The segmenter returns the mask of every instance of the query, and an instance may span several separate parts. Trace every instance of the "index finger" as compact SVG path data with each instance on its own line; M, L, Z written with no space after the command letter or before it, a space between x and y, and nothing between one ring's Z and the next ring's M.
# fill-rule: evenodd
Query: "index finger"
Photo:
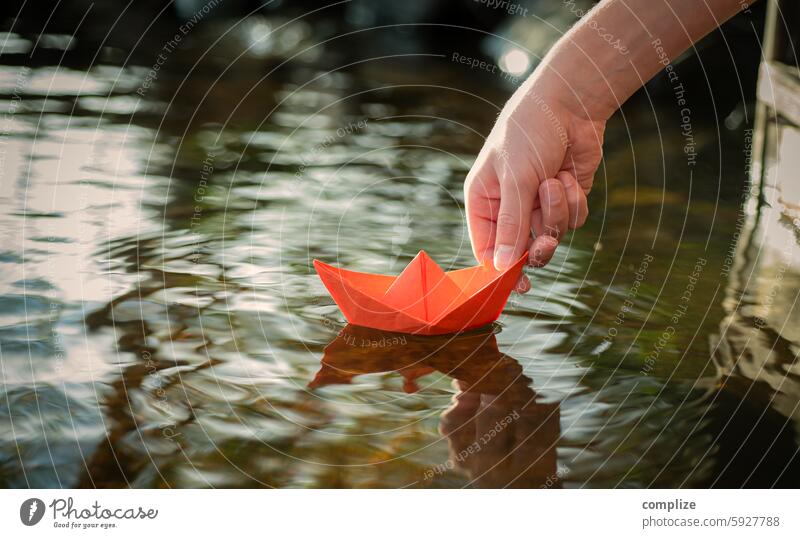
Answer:
M465 201L468 230L474 256L481 263L492 260L496 235L496 217L499 207L499 185L490 166L482 166L479 170L472 171L465 184Z

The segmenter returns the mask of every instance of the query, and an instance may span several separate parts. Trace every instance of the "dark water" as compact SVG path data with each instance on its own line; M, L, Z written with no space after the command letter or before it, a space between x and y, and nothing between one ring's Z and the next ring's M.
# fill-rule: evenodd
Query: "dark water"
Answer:
M548 267L529 271L533 292L513 297L497 325L456 337L415 338L348 327L311 268L314 257L361 271L397 273L423 248L448 269L472 265L463 212L461 182L512 85L502 77L478 74L449 61L445 51L370 49L380 39L356 36L308 48L326 37L317 23L254 17L242 23L221 20L196 28L153 77L147 74L165 40L159 37L129 60L127 50L99 43L73 63L68 35L43 40L37 62L25 60L36 40L13 33L0 36L3 109L0 334L0 484L4 487L617 487L798 486L797 344L760 324L769 294L747 292L752 283L732 261L745 215L747 109L708 111L697 87L692 127L699 162L688 165L680 115L670 92L635 99L609 124L605 160L589 202L593 213L585 229L571 235ZM730 343L733 330L741 341L758 340L764 352L743 358ZM796 296L798 271L787 264L777 296Z

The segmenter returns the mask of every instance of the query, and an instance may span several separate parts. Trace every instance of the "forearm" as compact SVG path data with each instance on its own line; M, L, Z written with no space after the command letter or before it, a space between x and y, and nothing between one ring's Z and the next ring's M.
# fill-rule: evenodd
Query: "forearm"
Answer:
M533 75L523 86L521 94L527 92L538 83L546 85L562 102L577 114L591 120L605 120L640 87L672 60L737 12L740 7L740 0L604 0L582 18L553 48Z

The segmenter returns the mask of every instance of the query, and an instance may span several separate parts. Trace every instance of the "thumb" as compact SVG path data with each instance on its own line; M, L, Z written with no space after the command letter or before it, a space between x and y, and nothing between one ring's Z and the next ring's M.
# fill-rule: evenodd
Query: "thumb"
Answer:
M514 177L514 173L506 162L502 162L497 171L500 187L500 201L496 223L496 236L494 252L494 265L497 270L504 270L512 265L526 252L531 232L531 216L534 197L534 192L529 181L525 178Z

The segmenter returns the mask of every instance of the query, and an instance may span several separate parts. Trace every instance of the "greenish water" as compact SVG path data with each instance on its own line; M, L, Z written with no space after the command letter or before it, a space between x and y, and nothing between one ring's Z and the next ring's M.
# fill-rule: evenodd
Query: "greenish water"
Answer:
M585 228L569 236L548 267L529 271L533 291L512 298L497 325L468 335L423 339L349 328L310 265L314 257L360 271L397 273L423 248L448 269L473 265L464 219L461 187L465 175L511 86L498 77L478 76L442 57L418 54L359 61L330 73L336 42L282 62L313 41L310 27L297 23L263 55L242 53L246 47L229 35L208 56L201 45L223 34L217 25L198 30L197 40L170 55L150 88L142 88L150 67L100 58L90 67L49 64L24 67L17 55L0 68L5 125L2 149L0 345L0 485L6 487L677 487L798 485L794 347L789 343L759 358L792 382L780 386L723 369L716 342L726 339L726 297L739 296L731 274L745 177L745 120L723 128L698 110L693 125L699 164L687 167L679 110L668 95L652 108L645 98L635 99L608 127L605 159L590 198L591 217Z

